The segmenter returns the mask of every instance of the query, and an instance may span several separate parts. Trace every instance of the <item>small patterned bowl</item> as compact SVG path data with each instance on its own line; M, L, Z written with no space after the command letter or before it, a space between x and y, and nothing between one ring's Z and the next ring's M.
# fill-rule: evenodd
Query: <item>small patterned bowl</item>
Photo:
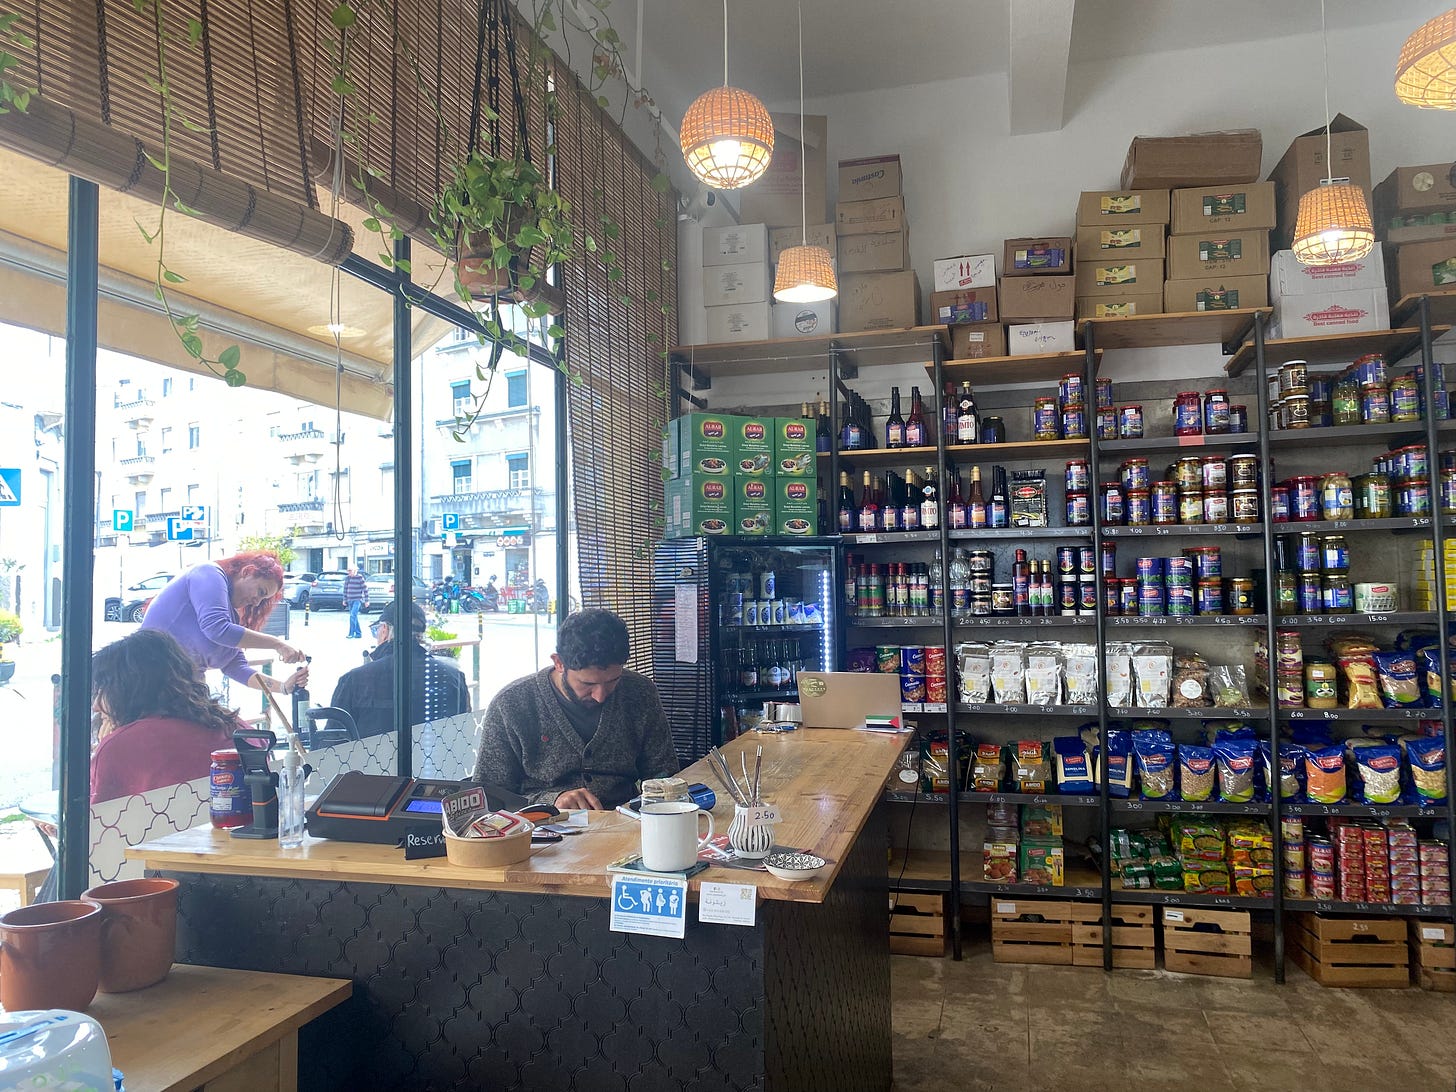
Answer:
M771 854L763 860L768 871L777 878L790 882L810 879L819 875L828 863L822 858L813 854L792 852L779 852Z

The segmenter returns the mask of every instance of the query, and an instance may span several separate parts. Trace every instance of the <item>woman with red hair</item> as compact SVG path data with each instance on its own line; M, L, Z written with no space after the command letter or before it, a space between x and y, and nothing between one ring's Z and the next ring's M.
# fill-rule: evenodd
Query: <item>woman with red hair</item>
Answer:
M285 681L252 670L242 649L255 648L275 651L285 663L302 663L306 654L274 636L260 631L282 594L283 572L275 554L256 550L197 565L172 581L154 598L146 611L141 628L161 630L173 636L192 660L200 677L209 668L218 668L228 677L254 688L287 693L307 682L308 666L301 666Z

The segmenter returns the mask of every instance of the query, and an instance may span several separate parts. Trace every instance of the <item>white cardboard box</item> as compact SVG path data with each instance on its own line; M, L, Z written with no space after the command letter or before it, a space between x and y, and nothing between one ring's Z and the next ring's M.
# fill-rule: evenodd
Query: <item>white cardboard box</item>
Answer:
M933 292L994 287L996 282L995 271L995 257L991 254L980 254L938 259L934 262L934 279Z
M1271 293L1275 298L1289 296L1319 295L1361 289L1377 289L1383 292L1386 288L1386 273L1381 243L1376 243L1371 253L1362 260L1321 267L1300 265L1291 250L1278 251L1272 256L1270 284Z
M1008 325L1007 330L1008 356L1024 356L1060 352L1070 352L1075 350L1075 321L1058 321L1018 325Z
M813 303L793 303L777 302L773 304L771 326L773 339L782 339L835 333L835 301L827 300Z
M1291 338L1325 334L1337 334L1388 329L1389 325L1389 308L1386 290L1382 287L1274 297L1274 337Z
M708 343L767 340L770 336L770 304L766 301L751 303L706 307Z
M705 267L703 271L704 295L704 304L709 307L767 302L769 295L769 276L766 262L761 261L751 263Z
M763 224L745 224L722 227L707 227L703 229L703 265L707 267L767 262L768 258L768 227Z

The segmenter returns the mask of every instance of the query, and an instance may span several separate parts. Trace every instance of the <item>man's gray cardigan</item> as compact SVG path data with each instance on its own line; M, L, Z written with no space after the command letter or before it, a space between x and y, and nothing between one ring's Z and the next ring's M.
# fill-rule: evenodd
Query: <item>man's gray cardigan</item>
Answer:
M535 802L551 804L562 791L586 787L609 809L635 796L638 781L674 775L679 769L663 707L653 682L639 674L625 670L616 689L603 705L600 723L590 743L585 743L560 709L550 667L512 683L499 692L487 709L474 779L511 789Z

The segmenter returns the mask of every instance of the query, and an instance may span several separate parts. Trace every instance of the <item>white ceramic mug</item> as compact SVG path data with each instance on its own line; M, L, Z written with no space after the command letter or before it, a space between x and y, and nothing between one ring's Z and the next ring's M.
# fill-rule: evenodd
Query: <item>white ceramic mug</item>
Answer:
M651 871L664 872L685 871L696 862L699 848L714 836L713 816L691 801L669 801L644 804L641 809L642 857L645 867ZM698 820L700 816L707 818L707 833L698 838Z

